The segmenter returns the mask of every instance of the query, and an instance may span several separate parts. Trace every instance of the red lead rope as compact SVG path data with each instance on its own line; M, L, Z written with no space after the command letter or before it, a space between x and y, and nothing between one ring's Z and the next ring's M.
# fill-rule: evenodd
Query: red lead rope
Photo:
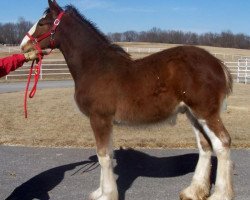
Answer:
M38 62L36 64L35 69L34 66L35 61L33 61L29 72L26 88L25 90L24 105L25 118L29 117L28 116L27 105L27 99L29 87L33 70L34 70L34 83L33 87L30 92L29 94L29 98L33 98L36 92L37 88L37 84L39 79L41 67L42 61L42 57L40 53L38 56Z
M30 39L33 43L36 50L37 49L39 53L38 56L38 61L36 64L35 68L34 69L34 64L35 62L33 61L29 72L28 79L25 92L24 103L24 107L25 117L26 119L28 115L27 108L27 99L30 82L33 70L34 70L34 84L29 94L29 98L33 98L36 92L38 82L40 74L42 62L42 50L39 43L48 37L50 37L50 45L51 51L47 54L50 54L55 47L54 35L63 15L64 15L64 11L61 11L55 20L53 24L53 26L49 32L43 34L39 37L38 38L34 38L33 36L28 33L26 34Z

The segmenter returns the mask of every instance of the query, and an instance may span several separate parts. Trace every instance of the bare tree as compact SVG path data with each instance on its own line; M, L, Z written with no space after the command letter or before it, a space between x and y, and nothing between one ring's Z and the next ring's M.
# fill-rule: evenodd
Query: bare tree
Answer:
M121 33L110 33L106 35L111 41L116 42L149 42L162 43L179 44L198 45L202 45L222 47L235 48L250 49L250 36L246 35L242 33L238 34L234 34L230 31L224 31L219 34L210 32L202 34L199 34L191 32L187 32L172 30L163 30L159 28L155 27L147 31L138 32L134 31L128 31ZM30 21L26 21L22 16L17 23L0 23L0 43L5 44L17 44L21 42L21 40L29 29L31 28L32 24Z
M224 31L219 34L210 32L202 34L199 34L191 32L187 32L171 30L166 31L155 27L147 31L137 32L133 31L129 31L122 33L109 33L109 38L114 42L124 41L129 42L147 42L164 43L179 44L200 45L215 46L220 47L237 48L250 49L250 36L243 34L234 34L229 31Z
M122 38L123 34L121 33L108 33L107 36L108 37L110 41L117 42L122 42Z
M31 22L27 21L24 20L24 18L20 18L17 23L10 23L0 24L0 43L9 44L18 44L30 28L31 28L32 24Z
M132 41L136 41L138 37L138 33L134 31L127 31L123 33L123 38L122 36L123 41L132 42Z
M16 32L16 28L14 23L8 23L4 24L1 28L1 35L3 39L4 43L11 44L17 43Z
M32 23L30 21L26 21L22 16L21 18L19 18L17 25L16 23L17 29L17 35L18 43L20 42L27 32L32 26Z

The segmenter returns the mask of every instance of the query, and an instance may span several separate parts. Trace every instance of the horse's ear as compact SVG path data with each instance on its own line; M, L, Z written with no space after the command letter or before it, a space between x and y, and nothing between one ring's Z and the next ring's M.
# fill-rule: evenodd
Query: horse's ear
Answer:
M62 8L57 4L56 0L48 0L48 2L50 10L54 17L56 17L62 10Z

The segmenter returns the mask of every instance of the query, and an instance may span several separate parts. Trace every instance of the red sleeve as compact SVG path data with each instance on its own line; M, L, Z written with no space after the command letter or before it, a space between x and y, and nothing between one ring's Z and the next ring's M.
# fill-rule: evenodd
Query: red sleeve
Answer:
M10 71L13 71L20 67L24 64L25 60L25 58L23 54L14 54L14 55L0 59L0 77L2 77L10 73Z

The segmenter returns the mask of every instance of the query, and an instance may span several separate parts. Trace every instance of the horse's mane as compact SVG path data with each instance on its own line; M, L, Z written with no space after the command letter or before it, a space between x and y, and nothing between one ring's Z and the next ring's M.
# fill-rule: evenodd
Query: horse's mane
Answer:
M66 5L64 9L66 13L71 13L76 16L79 20L85 24L97 34L101 40L108 44L111 48L120 53L124 54L125 56L130 57L130 55L121 47L119 45L113 44L110 41L104 34L104 33L101 32L96 25L96 24L89 20L83 15L79 12L77 8L76 8L72 5ZM51 13L50 12L50 8L47 8L44 13L45 14Z
M72 5L67 5L65 8L65 12L74 14L78 19L88 26L88 28L93 29L91 30L95 30L93 31L97 33L97 34L104 42L109 43L110 43L110 42L104 34L97 28L96 24L89 20L83 15L79 12L77 8L76 8Z

